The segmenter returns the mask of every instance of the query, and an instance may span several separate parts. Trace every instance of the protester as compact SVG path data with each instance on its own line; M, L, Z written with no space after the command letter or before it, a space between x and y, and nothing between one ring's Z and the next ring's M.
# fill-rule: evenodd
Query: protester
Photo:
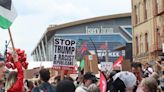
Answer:
M134 75L135 75L137 79L136 84L133 90L133 92L136 92L137 87L140 83L142 79L143 73L142 68L142 64L139 62L132 62L131 66L131 70Z
M143 79L138 87L136 92L157 92L158 84L156 80L157 79L155 79L152 77L148 77Z
M139 62L132 62L131 66L131 70L134 75L136 76L137 80L137 82L141 82L143 73L142 68L142 64Z
M88 92L100 92L99 86L98 88L97 85L93 83L94 84L89 85L88 90Z
M158 74L155 72L154 72L149 76L155 79L157 82L159 86L160 83L159 78L159 74Z
M36 81L35 80L34 85L35 87L39 86L38 82Z
M56 89L57 92L75 92L75 88L76 90L75 86L72 81L71 81L67 79L60 81L57 86Z
M34 87L33 82L31 81L27 81L27 88L28 86L27 92L32 92L32 90Z
M144 73L143 76L145 77L149 77L153 72L153 70L147 62L144 66L144 71L143 69Z
M4 92L5 91L4 86L4 80L0 80L0 92Z
M130 72L126 71L121 71L123 72L120 72L113 76L113 84L112 82L113 88L110 92L133 92L133 87L135 86L136 82L136 78L134 74Z
M93 84L91 83L96 83L97 81L97 79L95 75L90 72L86 72L88 73L84 74L83 79L83 84L76 88L75 92L88 92L88 89L89 85Z
M25 85L23 85L24 73L22 67L21 61L20 63L18 60L17 54L14 54L14 63L13 61L15 68L16 66L17 72L15 71L10 72L6 80L5 86L5 90L8 92L23 92L24 88L23 86Z
M54 80L54 85L57 86L57 85L61 80L61 76L59 75L55 77Z
M109 79L107 81L107 90L111 91L109 90L113 89L113 85L112 84L113 80L113 76L118 73L116 71L112 71L109 76Z
M6 71L3 61L0 60L0 92L4 92L4 80Z
M71 80L70 81L74 82L73 78L69 76L67 76L63 79L67 80Z
M80 73L76 79L75 83L74 83L76 87L77 87L83 83L83 75L81 74Z
M6 71L4 61L1 61L0 59L0 79L3 79L5 76Z
M40 79L42 82L39 86L34 88L32 91L33 92L56 92L56 89L48 82L50 78L50 73L48 69L42 69L39 71L40 77Z
M164 92L164 69L162 72L162 77L160 79L160 86L161 92Z

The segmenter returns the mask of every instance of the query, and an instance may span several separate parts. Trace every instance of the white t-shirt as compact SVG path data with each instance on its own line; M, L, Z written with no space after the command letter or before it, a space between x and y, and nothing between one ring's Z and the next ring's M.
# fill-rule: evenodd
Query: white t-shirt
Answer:
M83 86L80 86L76 88L75 92L87 92L87 87Z

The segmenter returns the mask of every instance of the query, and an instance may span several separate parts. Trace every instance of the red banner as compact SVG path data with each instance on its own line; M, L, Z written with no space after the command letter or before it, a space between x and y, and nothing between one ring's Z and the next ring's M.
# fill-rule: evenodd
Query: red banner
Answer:
M77 72L76 67L74 66L53 66L53 69L58 70L65 70L65 74L76 74Z
M101 71L100 76L100 92L106 92L107 88L107 84L106 79L103 73Z

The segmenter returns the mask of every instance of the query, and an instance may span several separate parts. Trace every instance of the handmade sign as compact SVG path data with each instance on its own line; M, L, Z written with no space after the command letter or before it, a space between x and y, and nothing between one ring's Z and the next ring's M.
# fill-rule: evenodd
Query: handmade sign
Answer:
M65 67L71 67L75 65L75 59L76 45L76 41L74 40L59 38L54 38L54 54L53 67L56 67L66 70L68 69Z

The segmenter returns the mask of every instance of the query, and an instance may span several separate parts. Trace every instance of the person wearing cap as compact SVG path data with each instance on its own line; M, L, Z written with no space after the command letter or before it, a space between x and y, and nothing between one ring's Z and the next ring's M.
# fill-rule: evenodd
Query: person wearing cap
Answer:
M96 77L93 73L89 72L88 72L84 74L83 79L83 84L80 86L76 88L75 92L88 92L88 87L92 84L97 82L97 78Z

